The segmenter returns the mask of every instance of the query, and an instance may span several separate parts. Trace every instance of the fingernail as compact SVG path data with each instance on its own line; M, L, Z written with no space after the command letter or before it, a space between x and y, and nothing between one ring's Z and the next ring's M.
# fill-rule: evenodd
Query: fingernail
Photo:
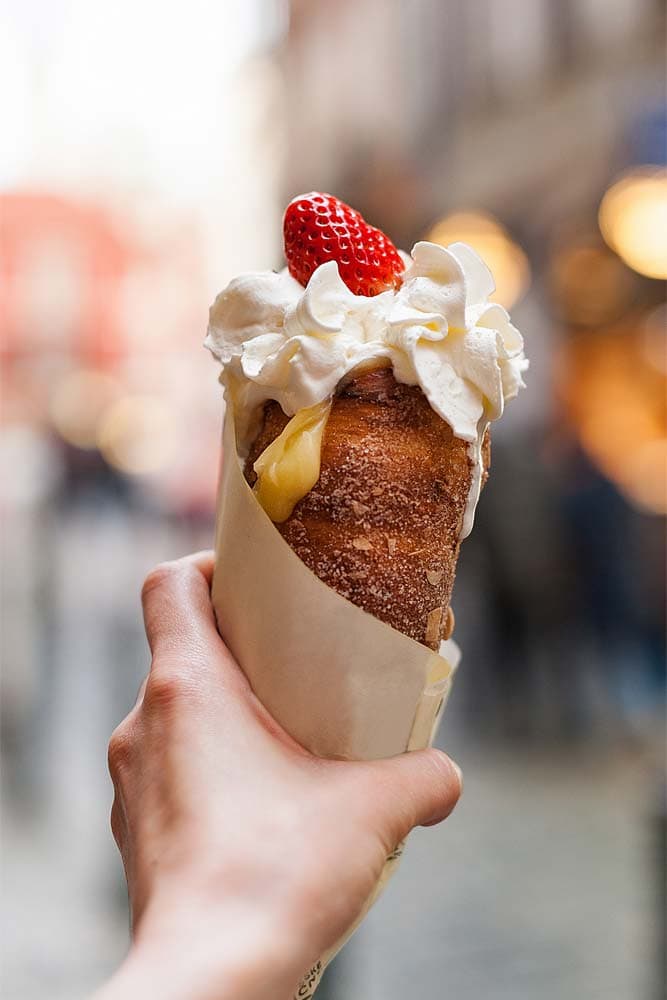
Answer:
M459 779L459 784L462 789L463 784L463 780L462 771L459 765L455 761L450 758L450 762Z

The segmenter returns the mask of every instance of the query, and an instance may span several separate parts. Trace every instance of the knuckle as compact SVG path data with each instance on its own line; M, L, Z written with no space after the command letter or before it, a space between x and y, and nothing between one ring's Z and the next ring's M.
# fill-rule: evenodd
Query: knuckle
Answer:
M179 570L176 562L164 562L159 564L150 571L146 577L143 584L141 594L143 602L155 591L161 589L172 580Z
M192 682L183 670L175 668L165 668L163 665L159 671L153 671L150 675L147 682L144 697L144 705L149 712L167 713L189 699L193 690Z
M115 797L112 806L110 817L110 827L116 844L120 847L124 831L124 827L122 811L117 797Z
M134 741L132 733L125 719L116 728L110 737L108 748L108 760L109 770L113 778L129 765L132 759L134 751Z
M159 564L150 571L144 581L142 588L142 600L145 601L154 591L176 586L186 589L199 580L201 575L195 566L186 561L180 560L168 561Z

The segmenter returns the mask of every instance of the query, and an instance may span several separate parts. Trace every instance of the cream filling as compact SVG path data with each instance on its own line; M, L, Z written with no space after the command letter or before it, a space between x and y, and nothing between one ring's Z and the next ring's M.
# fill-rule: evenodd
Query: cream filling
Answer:
M298 411L275 440L266 448L254 463L253 468L258 477L254 487L254 493L259 503L273 522L280 523L288 519L297 503L313 488L320 476L322 438L331 407L331 399Z

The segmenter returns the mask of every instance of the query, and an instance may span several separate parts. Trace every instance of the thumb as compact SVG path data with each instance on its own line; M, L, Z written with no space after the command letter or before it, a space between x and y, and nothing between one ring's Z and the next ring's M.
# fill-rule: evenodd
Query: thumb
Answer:
M369 762L366 766L372 781L372 792L370 796L375 817L392 847L404 838L416 825L429 826L444 820L454 809L462 790L462 780L460 768L443 752L437 749L428 749L408 752L392 758Z

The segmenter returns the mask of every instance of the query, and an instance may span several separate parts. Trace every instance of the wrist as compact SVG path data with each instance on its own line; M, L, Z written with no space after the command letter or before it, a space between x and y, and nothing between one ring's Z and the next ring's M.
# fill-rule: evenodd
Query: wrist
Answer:
M289 977L279 973L270 959L259 954L246 961L236 956L232 959L183 946L188 953L175 956L167 954L157 941L155 948L133 945L124 963L107 986L96 996L95 1000L158 1000L265 1000L291 1000L298 981L298 975Z
M154 997L166 1000L290 1000L310 963L310 958L304 958L298 937L284 933L284 927L272 927L263 915L226 906L209 909L194 902L184 905L182 894L175 905L151 905L143 915L126 959L107 987L97 995L96 1000L125 1000L135 997L145 1000Z
M133 945L123 963L108 984L95 995L95 1000L151 1000L158 997L162 1000L242 1000L292 1000L300 975L279 968L268 955L258 954L244 961L240 956L224 957L182 945L183 953L178 955L168 954L160 942L155 942L155 946Z

